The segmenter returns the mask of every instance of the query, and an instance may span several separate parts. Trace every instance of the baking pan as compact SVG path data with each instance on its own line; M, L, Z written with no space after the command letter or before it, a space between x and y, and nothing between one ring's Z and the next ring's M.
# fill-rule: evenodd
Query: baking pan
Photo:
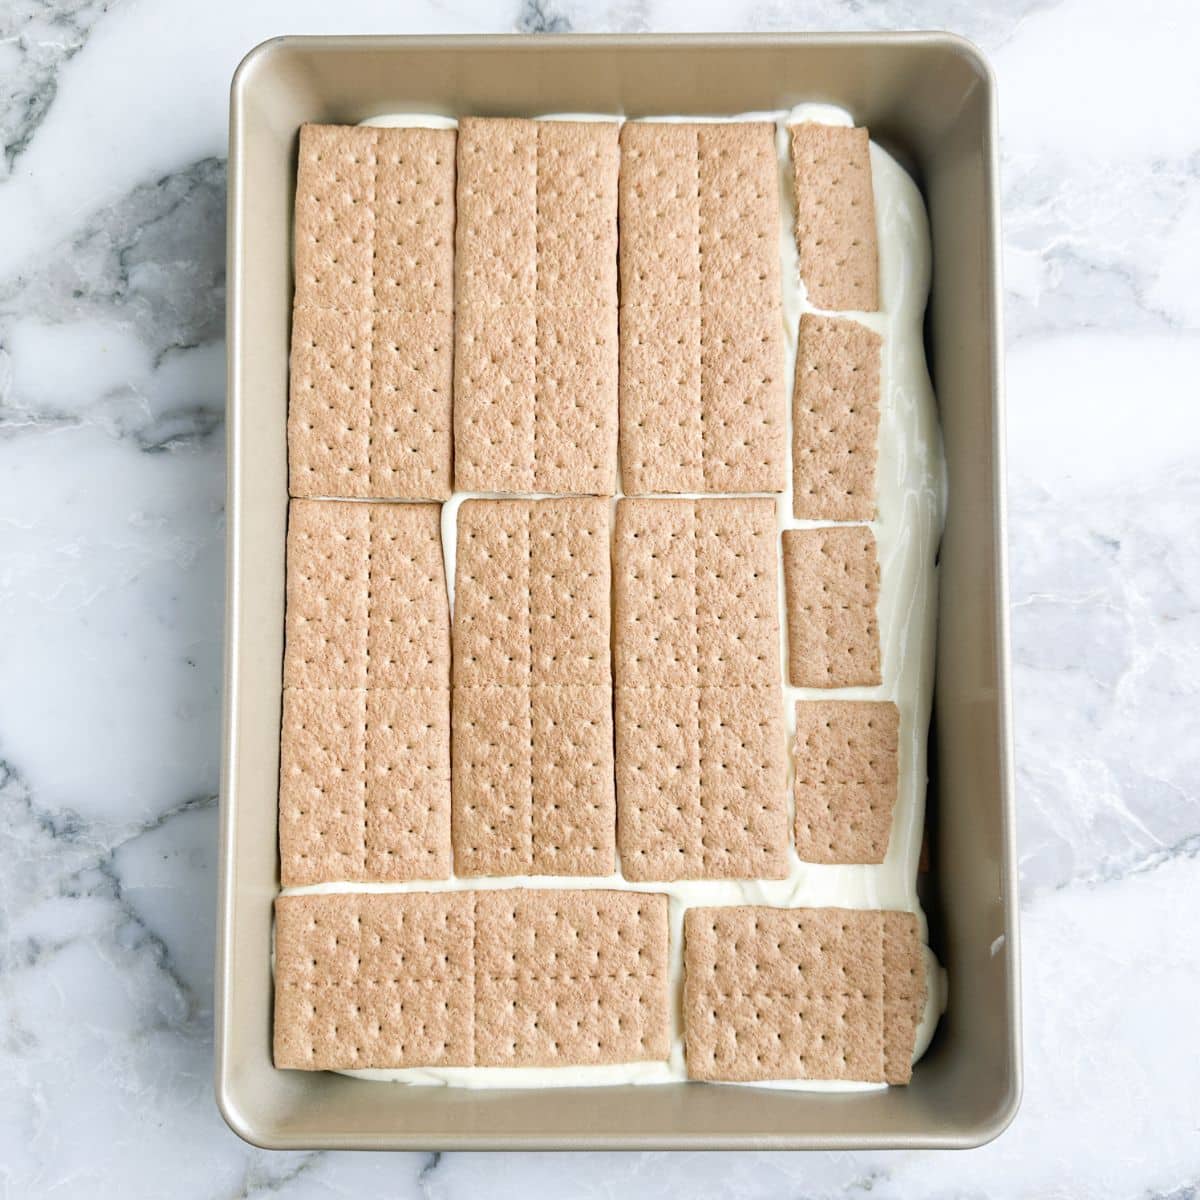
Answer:
M792 35L755 36L278 38L251 51L234 76L231 99L228 273L228 574L216 1012L216 1095L226 1122L247 1141L276 1148L702 1148L967 1147L995 1137L1015 1115L1020 1093L1017 917L1009 706L995 92L989 68L970 44L946 34ZM538 1091L481 1091L372 1083L334 1074L276 1071L271 1063L271 905L278 888L276 824L284 592L287 358L291 298L290 233L298 125L306 121L349 123L389 111L522 116L551 111L710 114L787 108L806 99L842 104L911 170L924 192L932 222L934 269L926 336L945 440L950 502L941 554L940 611L931 767L928 896L932 942L949 974L949 1004L933 1043L907 1087L842 1095L693 1084Z

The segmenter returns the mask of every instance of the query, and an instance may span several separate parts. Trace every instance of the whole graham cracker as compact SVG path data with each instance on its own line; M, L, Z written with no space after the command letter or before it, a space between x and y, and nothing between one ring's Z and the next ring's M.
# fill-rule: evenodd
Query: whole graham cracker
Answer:
M770 123L668 124L628 121L621 130L620 214L621 342L620 366L621 478L626 494L665 492L766 492L783 490L785 466L783 329L778 244L780 222L774 128Z
M275 951L274 1066L310 1070L421 1066L471 1066L475 1057L475 940L473 892L285 895L275 900Z
M819 309L840 311L876 311L879 307L879 265L868 129L805 123L790 127L796 210L795 234L800 258L800 269L810 303Z
M897 791L899 711L895 703L870 701L801 701L796 704L794 789L795 805L795 845L801 861L820 863L882 863L887 852Z
M783 531L782 538L789 648L789 679L793 686L823 688L876 685L882 682L880 642L876 612L879 587L879 569L874 535L865 524Z
M881 388L880 369L882 338L856 320L807 314L800 317L798 350L793 399L793 513L796 518L867 522L876 516L876 470Z
M669 1052L668 947L667 896L623 891L515 889L476 891L475 1063L493 1066L554 1066L665 1059Z
M786 874L785 755L780 690L774 503L764 498L691 500L625 499L618 502L614 564L618 835L622 872L629 879L778 878Z
M450 874L450 639L437 505L292 500L289 509L279 808L281 875L284 886L339 880L441 878Z
M481 1066L560 1066L665 1059L670 1040L667 897L620 891L519 889L513 890L282 896L276 900L274 1057L277 1068L328 1069Z
M616 278L618 141L616 123L465 118L460 125L458 149L458 222L456 236L455 487L466 491L612 494L616 481L617 395L617 282Z
M455 130L306 125L301 128L295 210L295 280L288 429L290 493L295 496L443 499L451 487Z
M917 1019L924 1002L924 979L916 922L912 914L848 909L794 909L736 906L689 909L685 916L685 979L683 1008L688 1076L693 1079L749 1082L782 1079L844 1079L868 1082L908 1082Z
M470 500L459 508L454 625L453 836L456 871L462 875L546 874L605 875L614 870L615 818L611 716L609 515L607 501L589 497L547 500Z

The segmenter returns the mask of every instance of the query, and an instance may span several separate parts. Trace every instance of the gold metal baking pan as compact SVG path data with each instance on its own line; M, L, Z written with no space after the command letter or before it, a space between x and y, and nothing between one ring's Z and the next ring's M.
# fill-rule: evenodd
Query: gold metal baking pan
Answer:
M228 315L228 574L216 1012L216 1094L224 1118L247 1141L278 1148L787 1148L971 1146L996 1136L1014 1116L1020 1093L1017 916L1009 705L995 89L988 67L973 46L945 34L792 36L279 38L252 50L232 80L229 172ZM305 121L352 123L388 110L519 116L551 111L710 114L785 108L806 99L842 104L914 173L927 200L933 230L934 272L926 335L943 428L949 479L949 508L942 550L929 829L932 867L926 897L933 943L949 974L949 1008L909 1087L862 1093L826 1094L692 1084L542 1091L477 1091L371 1083L333 1074L276 1071L271 1062L271 906L278 887L276 822L284 589L287 359L291 299L290 230L298 126Z

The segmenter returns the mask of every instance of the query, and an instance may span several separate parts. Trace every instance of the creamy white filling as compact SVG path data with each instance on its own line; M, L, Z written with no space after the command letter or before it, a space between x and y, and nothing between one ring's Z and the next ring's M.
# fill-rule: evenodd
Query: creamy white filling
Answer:
M682 1025L683 915L686 908L703 905L757 904L792 907L892 908L916 912L924 940L928 931L915 889L924 820L927 736L932 695L936 613L936 553L941 531L944 492L940 431L924 355L923 320L931 267L930 239L924 203L912 179L884 149L870 145L879 247L881 310L849 314L883 335L878 473L878 517L871 523L877 542L881 572L878 618L882 649L882 687L828 690L782 686L789 739L788 804L792 808L790 745L795 723L795 701L833 698L894 700L900 712L899 785L888 852L883 864L868 866L806 864L790 849L788 878L775 881L692 881L656 884L631 883L618 874L595 878L528 876L378 884L343 882L288 889L288 893L405 892L516 887L541 888L581 887L662 892L669 897L671 947L672 1051L667 1061L539 1068L475 1067L344 1071L371 1080L473 1087L549 1087L680 1082L686 1079ZM723 120L769 120L776 124L781 208L780 246L788 369L787 400L789 466L786 490L774 500L780 530L828 523L792 519L791 392L799 317L813 310L799 274L787 126L805 121L852 125L849 113L826 105L802 105L789 112L743 114ZM945 973L926 946L927 1000L914 1045L913 1062L925 1052L946 1002ZM456 493L442 508L442 535L448 591L453 607L457 512L467 494ZM825 1091L871 1090L885 1085L855 1081L779 1080L749 1086ZM453 118L391 113L363 123L385 126L456 127ZM787 678L786 605L780 565L780 655L783 680ZM558 114L548 119L614 120L610 114ZM683 121L697 118L661 117L653 119Z
M360 122L361 125L396 128L458 129L458 121L455 117L438 114L397 113L380 115Z

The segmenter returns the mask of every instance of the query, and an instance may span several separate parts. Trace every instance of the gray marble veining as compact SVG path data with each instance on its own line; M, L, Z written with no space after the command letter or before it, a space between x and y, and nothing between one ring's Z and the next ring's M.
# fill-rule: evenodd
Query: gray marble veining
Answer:
M1200 1185L1200 1042L1194 1000L1200 989L1200 743L1193 734L1200 683L1200 419L1196 414L1200 348L1200 78L1194 68L1200 13L1182 0L1146 7L1131 42L1131 10L1113 0L740 0L511 0L264 4L0 0L0 770L0 1186L5 1196L737 1196L1195 1196ZM977 40L995 63L1001 87L1010 422L1011 554L1028 1068L1026 1101L1013 1129L973 1154L661 1155L562 1156L265 1154L241 1143L222 1125L211 1096L212 957L223 559L224 116L226 83L242 53L266 35L292 32L950 28Z
M26 0L6 5L0 16L0 44L17 47L16 62L9 65L0 130L4 147L4 173L10 174L17 160L28 145L56 95L58 74L65 63L83 48L95 23L111 5L95 0L49 4Z

